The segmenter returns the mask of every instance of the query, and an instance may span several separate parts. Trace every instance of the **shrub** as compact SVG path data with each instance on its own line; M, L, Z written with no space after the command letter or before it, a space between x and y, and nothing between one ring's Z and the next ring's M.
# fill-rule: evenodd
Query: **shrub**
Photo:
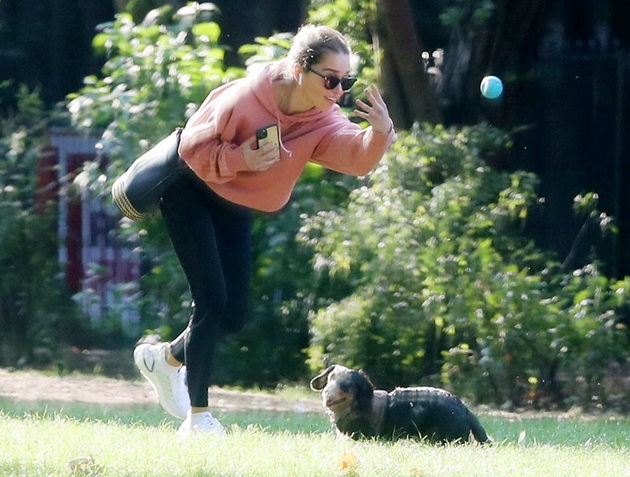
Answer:
M621 289L599 274L594 264L575 274L563 275L553 257L538 249L523 232L528 219L540 202L536 193L537 179L531 173L498 171L487 166L484 159L511 147L509 136L485 124L459 128L420 126L410 133L403 133L366 185L352 192L347 209L320 213L306 219L300 238L315 249L314 268L352 285L352 293L342 300L313 314L311 326L312 340L309 350L311 368L319 369L325 356L331 361L366 368L376 381L388 386L419 383L441 384L459 393L485 402L525 404L530 400L540 404L561 402L569 388L564 385L580 376L592 383L612 360L623 356L625 339L611 303Z
M56 211L43 203L35 205L37 194L35 180L39 148L45 143L47 126L55 115L44 112L39 94L20 86L16 109L0 120L0 366L20 366L44 364L55 358L61 349L76 333L80 328L74 314L74 308L60 273L57 261L50 258L57 256L56 222Z
M182 126L211 89L244 74L243 69L223 67L224 47L219 44L220 26L214 21L216 10L213 4L195 2L175 11L170 5L150 11L140 23L135 23L130 14L119 14L114 21L101 25L93 41L95 51L108 57L99 76L86 77L82 90L68 96L68 108L74 126L102 133L98 148L108 158L106 170L86 164L83 174L90 174L91 190L110 202L110 184L142 153L178 126ZM123 220L118 231L122 240L132 245L141 254L143 265L141 310L141 325L146 329L155 330L166 339L173 338L189 319L190 298L184 277L169 244L165 228L159 220L148 218L136 223ZM108 180L98 180L102 173Z

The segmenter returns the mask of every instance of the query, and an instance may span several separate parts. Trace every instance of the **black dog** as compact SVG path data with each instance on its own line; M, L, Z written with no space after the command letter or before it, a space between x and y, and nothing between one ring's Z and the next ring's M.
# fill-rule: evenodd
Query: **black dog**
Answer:
M312 379L310 385L312 390L321 391L324 403L338 432L348 435L355 439L376 437L394 440L402 437L421 438L433 443L464 442L469 441L471 432L477 442L484 443L491 441L478 420L459 398L442 389L430 387L398 388L389 393L375 389L368 376L362 371L355 371L339 365L335 365L327 368L324 372Z

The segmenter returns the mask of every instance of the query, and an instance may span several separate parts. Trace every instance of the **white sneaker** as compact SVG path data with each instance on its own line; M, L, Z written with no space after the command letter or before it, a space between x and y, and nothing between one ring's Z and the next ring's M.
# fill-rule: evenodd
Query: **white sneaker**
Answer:
M174 417L184 420L191 408L187 387L185 380L186 370L185 366L176 367L169 364L166 360L166 353L169 343L159 343L154 345L146 344L139 344L134 351L134 361L140 372L151 384L158 396L159 402L163 409Z
M210 412L205 412L193 413L189 411L184 421L179 428L177 432L178 437L184 437L196 433L203 433L209 435L224 435L226 431L225 427L215 418L214 418Z

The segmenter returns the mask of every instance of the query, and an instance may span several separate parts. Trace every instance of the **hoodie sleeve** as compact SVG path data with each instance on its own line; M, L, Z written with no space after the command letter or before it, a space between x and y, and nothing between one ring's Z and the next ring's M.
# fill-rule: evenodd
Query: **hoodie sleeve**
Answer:
M249 170L244 161L242 150L239 146L240 142L235 141L236 133L230 130L230 119L232 115L232 109L224 106L221 96L226 94L229 84L209 94L198 110L191 118L182 132L179 150L180 156L197 175L206 182L219 183L225 183L235 178L238 172Z
M370 172L380 160L395 138L393 126L388 133L383 134L373 131L371 126L364 129L353 123L340 113L336 119L330 127L330 133L324 136L314 151L312 161L337 172L358 176L364 175Z

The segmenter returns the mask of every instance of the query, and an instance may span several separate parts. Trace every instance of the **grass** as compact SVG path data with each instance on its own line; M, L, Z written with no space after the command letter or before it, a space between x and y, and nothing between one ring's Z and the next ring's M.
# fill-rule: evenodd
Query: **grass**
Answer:
M376 441L356 442L336 438L323 414L254 411L240 412L218 412L217 416L230 430L223 438L198 437L181 441L175 438L176 422L154 406L108 406L48 403L29 403L0 400L0 476L302 476L498 476L630 476L630 418L568 418L548 417L508 418L481 414L480 419L496 443L491 446L464 445L439 447L411 441L385 443Z

